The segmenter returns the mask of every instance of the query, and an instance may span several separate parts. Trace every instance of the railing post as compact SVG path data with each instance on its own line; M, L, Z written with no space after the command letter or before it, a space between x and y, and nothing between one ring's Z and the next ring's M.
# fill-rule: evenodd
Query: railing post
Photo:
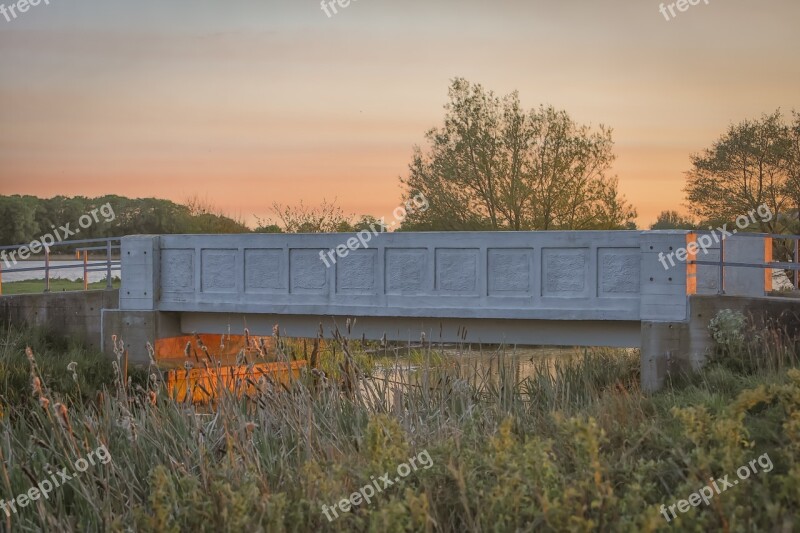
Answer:
M49 254L49 247L46 245L44 245L45 259L45 287L44 292L50 292L50 277Z
M719 262L718 283L718 294L724 294L724 249L725 235L722 235L720 242Z
M795 249L794 253L796 265L800 267L800 236L796 236L798 237L794 239L795 245ZM798 285L798 279L800 274L800 270L794 269L794 283L795 289L800 290L800 285Z
M107 261L107 284L106 288L109 290L112 289L111 268L112 267L111 263L112 259L111 245L111 241L110 239L106 241Z
M83 265L84 291L88 290L88 252L86 249L83 253Z
M2 264L0 264L0 296L2 296Z

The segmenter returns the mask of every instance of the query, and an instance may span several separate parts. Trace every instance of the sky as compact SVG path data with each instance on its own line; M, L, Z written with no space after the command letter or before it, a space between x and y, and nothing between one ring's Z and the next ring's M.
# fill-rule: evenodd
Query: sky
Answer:
M566 111L579 123L613 128L619 189L637 210L639 227L647 227L663 209L691 212L682 193L691 155L710 146L731 124L777 110L800 109L800 3L796 0L704 0L673 17L659 12L661 2L653 0L514 0L485 1L355 0L329 17L316 0L48 0L14 17L0 15L0 194L160 197L181 202L194 195L251 224L257 217L269 217L272 203L313 205L334 200L347 212L387 217L400 202L401 186L415 145L425 145L425 131L441 125L450 81L460 76L503 95L517 89L524 106L552 105Z

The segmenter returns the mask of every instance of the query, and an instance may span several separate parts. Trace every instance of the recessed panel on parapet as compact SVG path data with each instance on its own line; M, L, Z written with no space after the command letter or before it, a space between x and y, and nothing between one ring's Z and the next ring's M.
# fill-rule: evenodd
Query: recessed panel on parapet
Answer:
M435 257L436 283L436 292L448 295L478 296L478 265L479 249L457 249L437 248Z
M373 249L367 250L354 250L349 252L347 256L339 259L336 264L336 294L367 295L376 295L378 286L377 264L378 260L378 251Z
M245 259L245 292L252 293L275 293L284 294L288 293L288 270L286 264L286 249L246 249L244 255Z
M162 293L193 293L195 289L194 278L194 249L166 249L161 251L161 285Z
M640 291L641 254L639 248L598 248L599 281L598 286L598 297L632 297L637 298Z
M488 285L488 296L494 296L515 297L513 296L527 297L531 296L533 289L532 277L533 249L488 249L487 267Z
M237 293L237 280L239 276L239 270L237 267L237 260L238 250L234 249L205 249L201 251L201 290L205 293Z
M416 295L428 293L433 290L433 285L428 276L429 267L428 254L428 248L385 248L386 294L391 295Z
M328 274L328 270L325 265L320 259L320 252L324 250L318 248L313 249L293 249L289 251L290 261L290 292L296 294L306 294L325 295L329 294Z
M543 248L542 253L542 269L543 275L542 296L547 297L574 298L588 298L589 248Z

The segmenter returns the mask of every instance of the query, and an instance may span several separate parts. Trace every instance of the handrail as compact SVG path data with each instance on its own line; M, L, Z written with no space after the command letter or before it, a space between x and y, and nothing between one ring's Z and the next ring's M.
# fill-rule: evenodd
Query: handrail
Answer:
M794 262L784 262L778 261L766 263L752 263L730 262L724 261L724 254L726 235L722 235L719 241L719 261L706 261L690 260L686 264L697 265L719 266L718 281L718 294L724 294L724 267L738 267L767 269L792 270L794 279L794 288L800 289L798 282L800 275L800 235L784 234L758 233L735 233L736 237L750 237L767 238L781 240L794 240ZM690 234L703 234L708 235L717 233L715 231L705 230L691 230Z
M83 282L84 290L88 290L88 273L106 271L106 289L112 289L112 281L111 277L112 271L121 271L121 260L112 258L112 251L121 249L121 237L112 238L84 239L80 240L64 241L48 244L38 241L44 252L44 266L32 267L17 267L3 269L3 263L7 263L7 258L0 259L0 297L2 293L2 273L9 273L39 271L44 271L45 277L45 285L44 292L50 292L50 270L83 268ZM83 259L82 264L72 265L58 265L52 266L50 262L51 248L70 247L80 244L97 244L102 243L102 246L85 246L75 248L76 260ZM105 259L92 262L88 260L89 251L100 251L105 250ZM25 244L0 246L0 251L9 250L19 250L23 248L30 248L30 243ZM12 257L14 264L18 262Z

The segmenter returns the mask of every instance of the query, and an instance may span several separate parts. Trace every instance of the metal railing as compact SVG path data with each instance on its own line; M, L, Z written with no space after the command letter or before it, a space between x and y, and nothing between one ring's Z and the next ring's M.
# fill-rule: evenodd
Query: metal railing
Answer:
M24 264L26 259L19 262L13 256L19 256L19 251L26 247L30 253L32 251L28 244L4 246L0 246L0 252L5 252L0 259L0 295L2 295L2 273L29 272L44 271L44 292L50 292L51 271L65 269L83 268L83 289L88 290L90 272L106 272L106 289L112 289L112 271L121 271L121 261L114 258L114 252L121 250L121 238L101 238L97 239L72 240L49 244L39 243L43 252L44 265L31 267L15 266L19 264ZM66 247L73 248L76 255L76 260L82 259L82 265L51 265L51 248ZM105 256L102 260L94 261L89 261L90 252L99 252L104 250ZM14 267L8 269L9 255L13 261ZM16 251L11 253L7 251Z
M687 262L688 264L701 265L718 266L718 294L725 294L724 288L725 274L725 267L739 267L768 269L789 270L793 270L793 283L796 290L800 288L797 281L800 277L800 235L775 234L757 233L737 233L735 237L770 238L773 240L789 240L794 241L794 262L785 262L777 261L765 263L755 263L733 262L724 261L725 243L725 234L719 240L719 259L716 261L704 261L692 260ZM698 235L705 234L710 235L715 232L710 231L695 231L691 233Z

